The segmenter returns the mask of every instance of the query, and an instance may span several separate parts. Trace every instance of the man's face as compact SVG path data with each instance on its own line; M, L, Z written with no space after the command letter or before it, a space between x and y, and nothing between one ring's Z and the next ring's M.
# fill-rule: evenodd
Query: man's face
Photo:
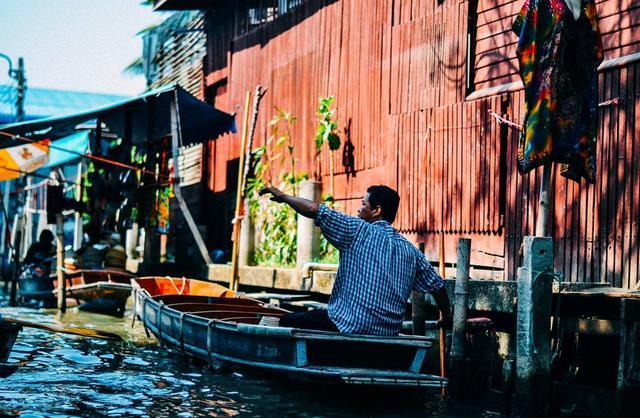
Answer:
M379 214L380 210L379 206L372 210L369 200L369 193L366 193L361 202L361 206L357 212L358 217L368 222L372 222Z

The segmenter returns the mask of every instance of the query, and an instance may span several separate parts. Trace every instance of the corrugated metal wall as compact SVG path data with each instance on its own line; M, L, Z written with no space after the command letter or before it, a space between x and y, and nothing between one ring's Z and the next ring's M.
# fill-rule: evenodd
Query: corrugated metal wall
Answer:
M429 258L437 259L437 236L446 233L447 262L454 262L457 237L473 237L475 277L515 278L522 236L533 233L537 207L538 173L520 176L515 165L517 131L495 122L489 110L518 123L522 110L522 95L518 81L512 20L522 1L496 0L444 0L373 0L364 7L356 0L326 1L310 0L292 11L234 40L209 46L207 85L217 86L216 105L241 116L244 93L259 83L270 89L262 103L256 138L259 144L267 138L267 123L277 105L299 117L293 133L301 169L310 173L319 168L327 191L328 156L325 152L319 162L314 161L315 112L319 96L335 95L344 146L335 156L337 199L352 214L368 184L384 183L397 187L402 199L396 227L418 242L424 242ZM556 268L572 281L612 281L616 286L633 287L637 283L640 188L638 163L633 159L640 134L637 116L640 88L638 61L631 60L601 71L601 102L620 99L601 108L601 126L598 147L599 176L596 186L568 182L559 176L555 177L554 236L556 240ZM640 52L640 3L629 0L607 0L597 2L608 60ZM209 185L214 192L222 192L233 183L227 176L227 162L238 157L238 135L231 135L214 142ZM228 25L209 25L209 39L227 39L229 34L215 32L234 30ZM233 21L218 15L208 17L214 22Z

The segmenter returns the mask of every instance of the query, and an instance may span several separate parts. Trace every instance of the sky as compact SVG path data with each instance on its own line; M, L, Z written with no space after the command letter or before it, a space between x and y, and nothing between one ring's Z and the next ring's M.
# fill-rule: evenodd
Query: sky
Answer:
M164 15L147 6L140 6L140 0L0 0L0 52L10 56L15 67L19 56L24 57L27 86L91 92L118 94L130 96L139 94L145 87L144 76L134 77L122 73L124 68L142 54L142 40L135 34L140 30L162 20ZM0 84L8 84L7 63L0 59Z

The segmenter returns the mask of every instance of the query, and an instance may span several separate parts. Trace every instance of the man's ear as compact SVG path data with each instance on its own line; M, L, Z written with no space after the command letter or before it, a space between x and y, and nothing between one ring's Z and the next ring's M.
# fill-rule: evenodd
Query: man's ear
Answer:
M382 211L381 206L377 206L373 209L372 210L372 215L375 216L381 216Z

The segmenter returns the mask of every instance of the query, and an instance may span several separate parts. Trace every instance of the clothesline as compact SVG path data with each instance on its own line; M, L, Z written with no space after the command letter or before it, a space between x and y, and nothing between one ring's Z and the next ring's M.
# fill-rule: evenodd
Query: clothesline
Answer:
M493 110L489 110L489 114L495 119L498 124L504 124L518 131L522 131L522 126L503 117L499 115L495 112ZM612 99L605 101L599 103L598 106L601 107L611 106L611 105L615 106L619 105L622 99L621 97L617 97Z
M518 131L522 131L522 126L511 121L499 115L495 112L493 110L489 110L489 115L491 115L496 121L499 125L505 124L506 125Z

